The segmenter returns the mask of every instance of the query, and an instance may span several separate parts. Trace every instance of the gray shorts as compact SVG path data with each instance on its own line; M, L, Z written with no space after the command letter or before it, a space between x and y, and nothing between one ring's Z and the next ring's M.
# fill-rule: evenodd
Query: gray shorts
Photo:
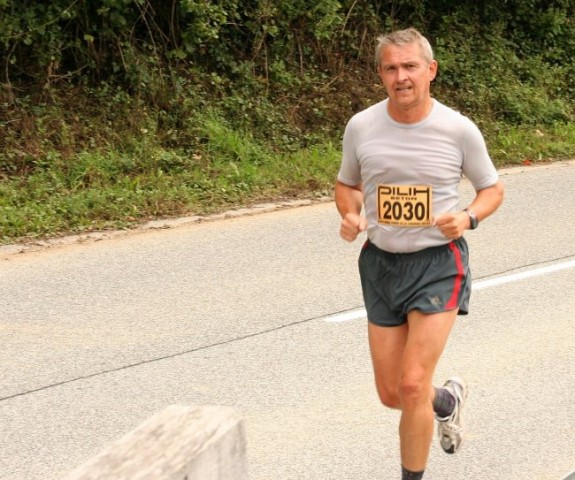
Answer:
M471 274L468 264L469 257L467 243L463 237L445 245L429 248L413 253L390 253L380 249L367 240L359 257L359 269L364 300L368 319L371 323L381 326L397 326L407 323L407 313L415 309L428 314L458 309L458 315L464 315L468 313L471 284Z

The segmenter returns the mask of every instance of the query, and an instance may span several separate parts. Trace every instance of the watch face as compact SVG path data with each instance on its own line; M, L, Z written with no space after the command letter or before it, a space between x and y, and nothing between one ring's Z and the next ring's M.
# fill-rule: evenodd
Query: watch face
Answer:
M478 220L476 216L472 211L468 210L466 210L468 214L470 221L470 229L476 229L478 225Z

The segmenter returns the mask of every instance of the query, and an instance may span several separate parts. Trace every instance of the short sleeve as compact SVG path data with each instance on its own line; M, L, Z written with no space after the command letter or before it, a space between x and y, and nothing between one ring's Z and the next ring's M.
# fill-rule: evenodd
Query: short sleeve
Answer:
M346 126L343 138L342 147L342 161L337 179L342 183L351 186L355 186L362 183L361 171L359 162L357 156L354 135L354 117L352 117Z
M483 136L478 128L474 123L467 119L464 145L463 166L463 174L469 179L476 190L481 190L493 186L498 180L498 173L489 155Z

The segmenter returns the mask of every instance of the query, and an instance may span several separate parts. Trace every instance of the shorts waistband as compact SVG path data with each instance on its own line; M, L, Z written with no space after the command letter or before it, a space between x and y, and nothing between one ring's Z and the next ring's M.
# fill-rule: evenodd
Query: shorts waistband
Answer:
M411 261L421 257L425 257L450 249L450 243L458 247L466 242L463 236L457 239L438 246L425 248L414 252L399 253L393 252L389 252L378 247L368 239L366 241L363 247L364 249L369 248L373 250L378 254L390 260L403 261Z

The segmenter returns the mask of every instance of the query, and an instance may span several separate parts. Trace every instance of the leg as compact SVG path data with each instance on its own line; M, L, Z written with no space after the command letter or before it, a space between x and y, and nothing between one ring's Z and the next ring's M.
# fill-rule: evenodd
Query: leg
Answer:
M401 409L400 436L402 463L405 468L414 471L423 470L427 462L434 424L432 379L435 368L446 343L457 313L455 310L429 315L413 310L408 316L408 323L397 327L380 327L368 322L368 336L378 395L383 404L391 408Z
M375 378L376 387L380 401L387 407L401 409L399 393L400 378L402 369L402 362L408 331L408 325L404 324L399 326L389 327L381 327L369 322L368 325L368 332L369 344Z
M429 453L434 427L434 415L432 404L434 393L432 382L434 371L438 361L443 351L457 314L457 310L452 310L435 314L424 314L416 309L408 313L408 333L401 364L401 374L399 388L399 392L402 415L400 423L400 437L402 465L410 471L420 471L425 469Z

